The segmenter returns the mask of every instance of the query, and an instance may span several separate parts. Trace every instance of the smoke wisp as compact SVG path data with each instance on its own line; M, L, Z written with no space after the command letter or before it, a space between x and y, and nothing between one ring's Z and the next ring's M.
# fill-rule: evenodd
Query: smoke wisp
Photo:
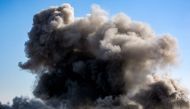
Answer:
M24 63L19 63L19 66L23 69L29 70L37 76L37 82L33 94L43 101L32 100L28 100L24 98L17 98L13 100L13 105L11 106L0 104L0 109L73 109L190 109L189 101L185 92L175 81L168 77L162 77L153 74L158 70L164 69L176 63L177 59L177 46L175 38L168 34L160 36L157 36L151 28L147 24L131 20L128 16L123 13L119 13L110 19L107 12L103 10L97 5L93 6L90 14L84 17L76 19L74 16L74 9L68 4L64 4L63 6L46 9L34 15L32 30L28 33L29 39L25 44L25 50L28 60Z

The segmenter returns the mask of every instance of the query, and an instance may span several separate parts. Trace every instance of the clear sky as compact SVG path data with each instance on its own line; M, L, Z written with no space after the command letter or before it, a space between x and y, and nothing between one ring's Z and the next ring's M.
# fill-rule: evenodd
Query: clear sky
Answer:
M5 102L10 101L13 97L18 96L32 96L32 90L34 86L35 79L35 75L28 73L30 71L25 71L21 70L18 66L18 62L22 62L26 61L24 50L24 42L28 39L27 34L30 30L32 23L33 15L43 9L47 9L48 7L53 6L60 5L64 3L70 3L75 9L75 16L78 17L86 15L90 10L92 4L97 4L99 5L108 12L110 16L111 16L119 12L124 12L134 20L142 21L148 23L153 29L157 34L169 33L174 36L178 40L179 46L179 53L180 61L178 66L171 70L172 74L175 78L179 79L184 86L190 89L190 48L189 50L190 44L190 0L0 0L0 101Z

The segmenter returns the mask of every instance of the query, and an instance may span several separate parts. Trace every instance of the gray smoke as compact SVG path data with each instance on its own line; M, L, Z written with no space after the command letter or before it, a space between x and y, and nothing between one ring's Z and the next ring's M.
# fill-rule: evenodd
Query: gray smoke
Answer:
M105 11L98 6L93 6L90 14L81 18L74 18L74 9L68 4L64 4L63 6L51 8L48 9L36 14L33 19L33 26L30 32L28 33L29 39L25 44L25 50L28 60L26 63L19 63L20 68L29 70L37 76L37 84L33 92L36 97L41 99L43 101L30 100L26 100L22 98L18 98L17 103L13 102L13 106L0 105L0 108L5 109L77 109L190 109L190 104L184 89L179 86L175 81L168 77L155 76L155 73L172 65L177 62L177 46L175 38L169 35L157 36L151 28L146 24L131 20L128 16L123 13L119 13L110 19ZM18 102L25 108L18 107Z

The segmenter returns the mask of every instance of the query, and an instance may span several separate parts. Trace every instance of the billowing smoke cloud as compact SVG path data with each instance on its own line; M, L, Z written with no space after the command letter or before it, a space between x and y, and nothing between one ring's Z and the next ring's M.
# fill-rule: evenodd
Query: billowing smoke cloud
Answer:
M13 106L0 105L2 109L69 109L190 109L189 101L185 92L174 80L164 77L155 76L154 73L176 63L177 51L177 45L175 40L172 36L168 35L157 36L149 26L141 22L133 21L123 13L119 13L112 18L108 18L107 13L98 6L93 6L90 14L84 17L76 19L74 16L74 10L68 3L62 6L48 9L36 14L33 19L33 26L28 35L29 39L25 44L26 48L25 51L28 58L28 62L18 64L23 69L29 70L37 75L37 82L33 94L43 101L29 100L22 98L17 98L13 102ZM20 107L16 105L22 105Z

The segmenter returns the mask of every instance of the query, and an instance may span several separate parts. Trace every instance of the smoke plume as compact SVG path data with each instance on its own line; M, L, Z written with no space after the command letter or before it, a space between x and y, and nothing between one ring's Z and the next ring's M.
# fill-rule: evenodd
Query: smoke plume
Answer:
M105 11L98 6L93 6L91 12L87 16L80 18L74 18L74 9L68 4L64 4L63 6L46 9L34 15L32 30L28 33L29 39L25 44L25 50L28 60L24 63L19 63L19 66L23 69L29 70L37 76L37 82L33 93L38 100L31 100L24 98L14 98L12 106L0 104L0 109L190 109L190 105L185 90L177 84L177 82L168 77L163 77L156 74L155 73L172 65L177 62L177 46L175 38L168 34L160 36L157 36L151 28L146 24L131 20L128 16L121 12L110 19Z

